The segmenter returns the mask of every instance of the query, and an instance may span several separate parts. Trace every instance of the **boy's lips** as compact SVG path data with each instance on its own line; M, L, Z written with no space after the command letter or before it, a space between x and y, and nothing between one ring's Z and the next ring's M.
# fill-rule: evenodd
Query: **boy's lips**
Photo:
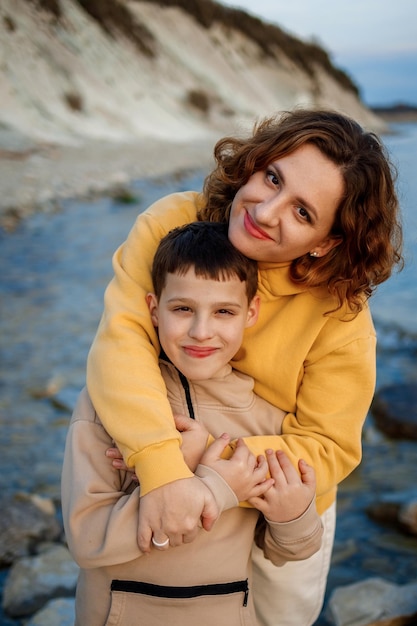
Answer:
M265 240L271 240L272 238L264 231L257 226L247 211L245 211L244 218L244 227L248 234L255 238Z
M198 346L188 345L183 348L185 353L189 356L196 358L204 358L210 356L216 352L219 348L211 347L204 347Z

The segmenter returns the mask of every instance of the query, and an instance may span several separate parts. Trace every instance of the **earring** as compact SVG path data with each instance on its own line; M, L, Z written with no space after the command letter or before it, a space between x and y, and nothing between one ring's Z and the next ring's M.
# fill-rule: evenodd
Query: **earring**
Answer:
M311 252L308 254L312 257L318 257L318 252L314 251L312 252Z

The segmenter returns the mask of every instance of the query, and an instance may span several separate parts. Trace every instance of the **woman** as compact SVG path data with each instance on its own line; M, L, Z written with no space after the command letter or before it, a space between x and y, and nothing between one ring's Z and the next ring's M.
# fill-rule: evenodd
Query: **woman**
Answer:
M212 498L186 467L158 366L159 345L143 297L151 288L150 266L159 241L171 228L199 219L228 222L230 240L241 252L258 261L261 306L258 324L246 332L243 346L232 362L234 368L253 377L257 394L287 412L280 437L245 439L255 455L270 447L283 449L294 463L303 457L317 472L317 507L323 518L325 533L321 551L306 561L272 569L255 546L253 555L255 604L260 624L305 626L314 623L322 605L334 534L336 486L360 463L362 428L374 392L376 338L367 302L375 287L389 277L395 264L401 264L401 232L392 169L378 139L344 116L334 112L299 110L260 122L249 139L225 138L217 143L214 154L218 165L205 181L203 193L190 192L174 194L159 201L139 216L128 238L114 256L115 275L106 292L104 314L88 360L87 383L94 406L140 480L142 496L138 546L147 551L151 539L174 546L194 538L199 520L208 531L218 515Z

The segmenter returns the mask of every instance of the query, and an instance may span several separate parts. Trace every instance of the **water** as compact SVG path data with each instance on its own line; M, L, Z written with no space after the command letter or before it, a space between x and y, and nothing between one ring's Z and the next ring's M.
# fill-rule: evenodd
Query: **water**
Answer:
M84 383L86 358L102 309L103 291L112 275L111 256L118 245L124 240L138 213L156 199L170 192L187 189L200 189L205 172L196 172L157 180L138 181L132 190L138 198L137 204L125 205L108 198L92 201L66 201L57 214L36 214L24 222L11 234L0 233L0 259L2 270L0 277L0 490L5 494L23 490L49 496L59 502L59 482L65 436L70 415L68 410L57 407L48 396L48 388L61 388L73 399ZM329 588L386 570L393 581L404 582L410 579L410 571L415 570L415 560L396 536L371 524L362 511L374 493L396 492L410 486L409 471L417 462L416 443L402 442L393 444L364 442L364 463L340 490L337 544L344 550L347 541L355 541L360 547L353 558L332 567ZM414 173L417 163L417 123L394 126L396 133L383 138L400 173L399 186L405 226L405 248L407 264L404 270L379 288L371 303L378 334L378 386L392 383L417 381L417 283L416 279L417 247L417 178ZM0 624L18 624L3 617L0 610ZM389 476L386 471L387 460L390 467Z
M417 123L405 123L393 125L394 134L384 137L384 141L389 151L391 158L399 173L398 186L404 229L404 254L406 263L402 272L396 273L387 281L378 287L377 291L371 299L371 308L378 334L378 387L384 384L417 381L417 219L417 179L415 172L417 165Z
M139 201L131 205L121 204L107 198L89 202L73 201L64 203L61 211L55 214L37 214L27 220L12 234L0 234L0 261L2 269L0 280L0 426L0 489L7 493L20 489L40 492L58 498L60 467L68 414L57 409L45 395L51 387L76 393L84 386L86 357L103 307L103 292L112 275L111 259L114 251L125 238L139 212L162 195L177 189L198 188L204 175L200 173L188 175L181 179L175 177L138 182L133 190ZM7 467L15 468L11 475L1 471Z
M416 314L417 298L417 280L416 276L417 262L417 178L415 173L417 164L417 124L393 124L396 134L385 137L384 141L398 170L398 190L402 212L405 240L404 252L406 263L404 270L400 274L395 274L385 283L381 285L371 302L375 318L390 325L395 319L406 332L417 334L417 318Z

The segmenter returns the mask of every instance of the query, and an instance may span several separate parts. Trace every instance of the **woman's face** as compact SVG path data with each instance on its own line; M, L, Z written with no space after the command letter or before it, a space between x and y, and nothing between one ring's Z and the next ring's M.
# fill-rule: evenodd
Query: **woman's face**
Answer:
M344 182L339 168L325 156L313 144L305 144L290 154L275 161L265 170L254 173L236 194L232 204L229 223L229 238L235 247L250 258L262 262L278 263L291 261L308 253L314 253L318 258L326 254L340 241L329 236L336 215L336 211L344 191Z

